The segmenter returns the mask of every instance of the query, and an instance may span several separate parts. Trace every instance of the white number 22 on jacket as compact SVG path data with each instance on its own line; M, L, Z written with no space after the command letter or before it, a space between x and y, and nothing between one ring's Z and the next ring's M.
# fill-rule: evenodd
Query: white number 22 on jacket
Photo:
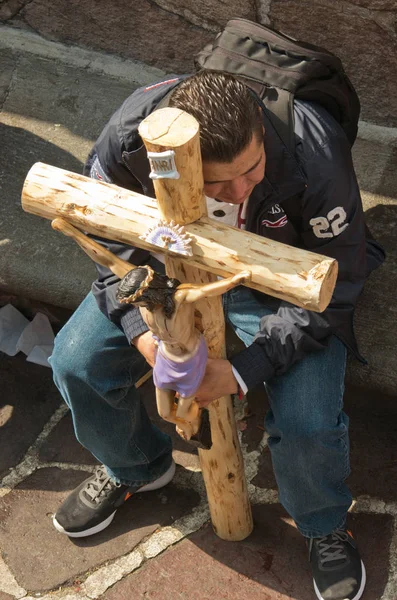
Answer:
M336 207L329 212L326 217L318 217L312 218L309 222L313 229L314 235L319 238L329 238L336 237L346 229L349 225L346 221L347 216L343 207Z

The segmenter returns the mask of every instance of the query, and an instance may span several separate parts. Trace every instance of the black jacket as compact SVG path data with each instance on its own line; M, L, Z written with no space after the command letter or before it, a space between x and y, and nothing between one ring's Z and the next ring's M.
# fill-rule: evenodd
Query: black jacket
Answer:
M274 308L275 314L262 318L260 329L252 345L233 357L232 362L249 388L276 375L283 373L306 353L324 348L330 335L335 333L360 360L353 330L354 307L368 274L384 261L384 252L380 245L373 240L365 226L361 199L353 167L350 146L342 129L323 107L310 102L294 101L296 151L293 157L279 137L264 106L263 115L265 131L266 170L264 180L254 188L249 200L246 219L247 230L277 241L317 252L337 259L339 264L338 281L329 307L321 315L261 294L264 303ZM85 165L83 174L154 196L146 152L137 131L139 123L154 110L165 95L181 81L182 77L174 76L163 82L136 90L111 118L93 148ZM130 340L148 329L137 308L121 306L115 298L118 279L105 268L98 266L99 277L92 287L102 312L122 329ZM114 253L135 264L144 264L149 258L149 252L107 240L99 240Z

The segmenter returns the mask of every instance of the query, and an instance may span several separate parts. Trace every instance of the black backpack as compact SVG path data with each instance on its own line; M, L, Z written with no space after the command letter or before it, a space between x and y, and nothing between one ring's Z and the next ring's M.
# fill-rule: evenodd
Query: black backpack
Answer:
M224 30L218 34L213 43L207 45L195 58L196 68L224 71L234 75L249 87L254 90L269 112L269 117L282 140L293 154L295 147L294 137L293 98L317 102L326 108L342 127L351 145L355 142L360 111L360 102L352 84L345 73L340 59L325 49L305 42L297 41L284 34L265 26L243 19L233 19L228 22Z

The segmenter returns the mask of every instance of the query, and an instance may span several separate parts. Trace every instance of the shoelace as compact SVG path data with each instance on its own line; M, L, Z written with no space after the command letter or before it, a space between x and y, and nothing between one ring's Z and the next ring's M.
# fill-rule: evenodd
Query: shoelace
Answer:
M94 477L95 477L92 481L88 482L86 487L84 491L90 500L95 503L99 503L100 499L115 487L120 487L120 484L117 483L110 478L103 467L99 467L95 472Z
M322 565L329 562L339 560L347 560L347 555L345 549L344 542L348 542L349 538L348 534L343 530L336 530L327 536L314 541L317 547L320 558L320 561Z

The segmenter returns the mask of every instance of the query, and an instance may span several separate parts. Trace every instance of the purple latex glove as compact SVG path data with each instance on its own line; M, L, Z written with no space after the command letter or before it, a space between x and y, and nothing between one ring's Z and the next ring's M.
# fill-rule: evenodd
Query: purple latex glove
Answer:
M161 340L159 343L156 361L153 371L153 380L156 387L160 389L170 389L178 392L181 397L186 398L192 396L199 387L204 376L208 355L207 347L203 336L201 336L196 353L186 361L180 362L172 361L161 352L162 344Z

